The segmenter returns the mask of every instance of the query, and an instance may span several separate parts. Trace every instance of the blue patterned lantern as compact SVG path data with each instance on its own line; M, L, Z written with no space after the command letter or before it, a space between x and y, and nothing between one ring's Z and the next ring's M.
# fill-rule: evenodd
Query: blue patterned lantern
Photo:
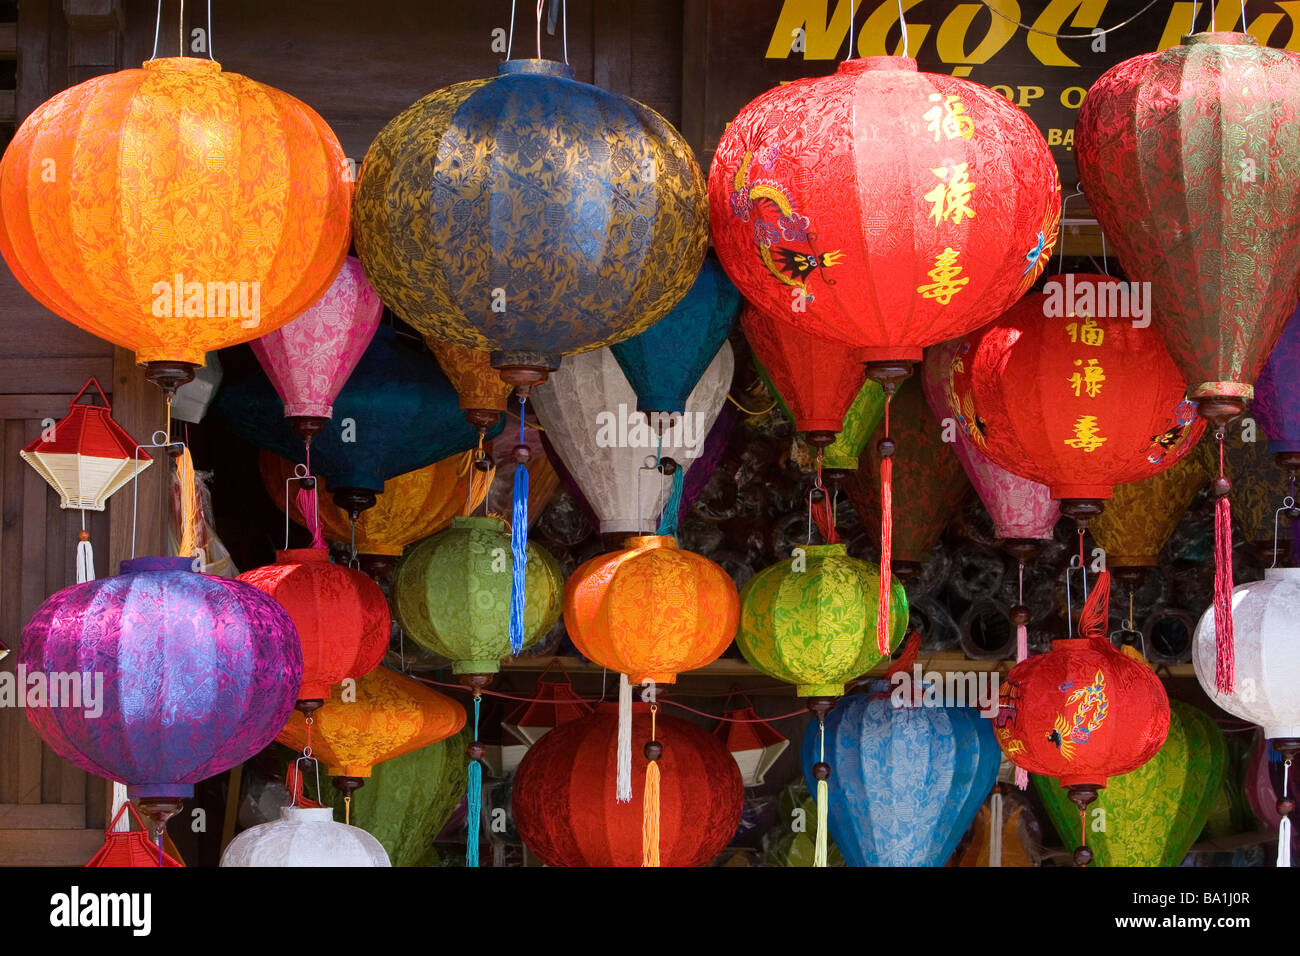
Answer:
M387 479L418 469L476 446L480 434L461 414L457 392L430 355L400 342L392 326L381 326L335 402L333 416L310 442L311 470L325 478L339 507L354 513L373 506ZM255 444L296 462L305 462L305 445L283 413L283 406L271 382L260 372L223 391L216 402L219 415L231 430ZM502 423L487 432L489 438L501 433Z
M873 681L867 694L847 697L839 701L826 719L824 761L830 765L828 818L830 835L850 866L944 866L996 782L1001 756L990 722L974 708L941 706L894 706L889 681ZM813 765L819 761L819 737L815 723L805 732L801 754L806 780L815 787Z
M645 331L612 346L612 352L637 396L637 410L644 412L683 413L689 395L729 334L742 303L740 294L714 259L706 259L703 267L687 295L667 315Z

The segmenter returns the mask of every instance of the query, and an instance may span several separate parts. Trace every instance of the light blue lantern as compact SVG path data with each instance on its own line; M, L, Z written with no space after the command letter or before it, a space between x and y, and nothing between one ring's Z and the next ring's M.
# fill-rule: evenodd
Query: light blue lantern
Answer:
M972 707L926 706L896 707L891 700L889 681L874 681L866 694L842 698L825 720L825 762L829 764L829 834L850 866L944 866L996 782L1001 756L990 722ZM805 732L801 754L806 781L815 788L812 767L819 759L819 736L815 722Z

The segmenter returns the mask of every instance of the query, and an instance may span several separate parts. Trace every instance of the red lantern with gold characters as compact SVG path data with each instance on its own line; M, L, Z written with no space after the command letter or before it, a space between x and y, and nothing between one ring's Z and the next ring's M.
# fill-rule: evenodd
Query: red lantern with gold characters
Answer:
M1185 394L1182 378L1155 331L1132 314L1142 309L1128 285L1101 275L1067 275L1049 280L1044 292L1028 295L993 323L966 337L953 355L949 378L949 403L954 416L979 450L1008 471L1047 485L1053 498L1061 500L1061 511L1084 523L1101 510L1114 485L1140 480L1169 468L1193 447L1205 428Z
M1004 753L1018 768L1057 779L1083 813L1110 778L1131 772L1151 759L1165 742L1169 726L1169 702L1163 684L1145 662L1116 650L1107 637L1109 572L1102 572L1079 617L1079 637L1054 641L1050 652L1031 657L1014 667L1002 685L994 732ZM1077 864L1086 865L1092 853L1083 845L1074 853Z

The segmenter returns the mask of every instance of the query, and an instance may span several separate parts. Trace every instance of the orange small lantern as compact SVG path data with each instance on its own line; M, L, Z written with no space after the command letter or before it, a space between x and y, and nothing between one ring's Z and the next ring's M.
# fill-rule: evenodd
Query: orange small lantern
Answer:
M45 307L87 331L133 351L151 379L170 392L192 378L205 353L259 337L291 321L325 293L342 266L348 246L352 187L344 154L335 134L313 110L289 94L222 69L210 59L155 58L136 68L95 77L55 95L27 116L0 162L0 251L20 283Z
M490 353L458 345L426 335L425 340L440 366L457 391L466 420L483 432L497 424L501 414L505 412L510 389L490 363Z

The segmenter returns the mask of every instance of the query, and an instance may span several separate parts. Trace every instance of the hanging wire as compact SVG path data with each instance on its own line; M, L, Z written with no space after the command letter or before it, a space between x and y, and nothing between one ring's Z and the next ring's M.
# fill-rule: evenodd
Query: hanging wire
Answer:
M1279 517L1282 512L1289 511L1295 507L1295 500L1293 496L1287 495L1283 500L1281 507L1275 511L1273 531L1273 559L1270 569L1278 568L1279 521Z
M541 21L546 0L538 0L536 14L536 37L537 59L541 59Z
M1059 228L1060 234L1058 241L1059 246L1058 269L1058 275L1062 274L1064 266L1065 248L1065 214L1069 201L1074 198L1078 198L1084 195L1080 185L1076 183L1076 188L1074 192L1065 197L1062 202L1061 223Z
M506 60L508 61L511 57L513 34L516 12L516 0L511 0L511 14L510 27L508 33L508 42Z
M184 0L180 0L180 8L178 20L178 56L185 57L184 11Z
M850 14L848 34L848 53L845 60L853 59L854 55L855 40L854 30L856 14L855 7L855 0L850 0Z
M1101 35L1105 35L1123 28L1145 14L1156 5L1157 0L1150 0L1147 5L1127 19L1112 27L1104 29L1099 29L1094 32L1069 34L1044 31L1022 22L996 8L989 0L980 0L992 13L1020 27L1031 33L1061 39L1091 39Z
M162 0L158 0L156 16L154 44L152 53L150 59L157 59L157 47L158 47L161 18Z
M569 63L569 59L567 41L567 0L562 0L562 5L561 9L562 15L562 28L564 48L564 61L567 66Z
M903 48L903 58L909 57L909 39L907 25L902 0L898 0L898 7L899 21L902 34Z
M207 46L210 61L215 61L213 50L213 32L212 19L211 0L207 1Z
M133 497L131 535L131 559L136 557L136 541L138 506L138 477L141 471L139 455L140 451L146 449L166 449L170 450L173 444L180 444L183 448L183 443L172 443L169 439L167 431L162 430L156 430L151 437L153 444L136 444L134 452L134 464L132 478Z

